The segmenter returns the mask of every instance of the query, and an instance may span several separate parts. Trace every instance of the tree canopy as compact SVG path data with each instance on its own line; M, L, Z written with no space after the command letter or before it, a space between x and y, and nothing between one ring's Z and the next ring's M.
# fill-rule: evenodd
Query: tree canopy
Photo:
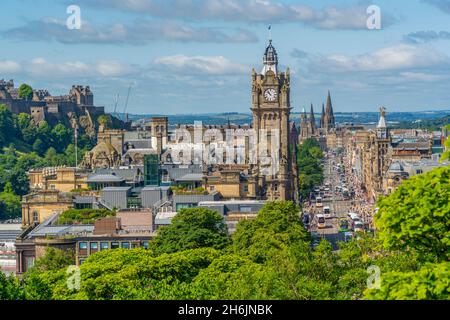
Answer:
M205 247L212 247L220 250L227 246L229 240L226 225L222 216L216 212L205 208L194 208L192 209L182 209L173 219L169 226L162 227L159 231L157 236L154 241L154 250L158 253L172 253L174 252Z
M26 100L32 100L33 96L33 91L32 87L26 84L23 84L19 87L18 91L19 97Z
M446 260L450 259L450 167L443 167L407 180L392 194L388 197L381 199L378 204L379 210L375 218L379 238L387 249L405 250L414 249L426 256L430 256L431 259Z

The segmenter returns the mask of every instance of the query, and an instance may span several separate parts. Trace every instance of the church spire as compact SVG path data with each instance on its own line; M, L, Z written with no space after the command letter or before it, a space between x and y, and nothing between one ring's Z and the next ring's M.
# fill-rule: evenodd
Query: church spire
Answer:
M310 117L311 126L313 133L314 134L316 130L315 119L313 104L311 102Z
M328 131L333 128L335 128L335 122L334 113L332 105L330 90L328 93L326 105L325 116L324 121L324 125L326 129L326 131Z
M324 128L325 126L325 107L323 103L322 105L322 111L320 123L321 128Z

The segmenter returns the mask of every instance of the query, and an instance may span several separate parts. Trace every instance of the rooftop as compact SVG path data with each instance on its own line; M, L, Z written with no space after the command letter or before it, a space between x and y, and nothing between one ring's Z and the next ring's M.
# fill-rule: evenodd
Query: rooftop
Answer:
M95 183L114 182L121 182L125 181L125 179L121 177L111 174L96 174L89 176L87 180L85 181L88 183Z

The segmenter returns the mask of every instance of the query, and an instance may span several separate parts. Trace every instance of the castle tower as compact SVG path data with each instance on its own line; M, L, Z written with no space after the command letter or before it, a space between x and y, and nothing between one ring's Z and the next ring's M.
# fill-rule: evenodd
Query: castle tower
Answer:
M261 74L257 74L254 69L252 72L252 101L253 127L256 131L257 139L258 144L263 139L268 139L269 151L271 150L270 144L271 138L260 136L260 129L266 129L269 135L273 129L279 131L278 151L270 157L279 159L279 169L275 174L260 176L258 184L262 197L271 200L294 200L296 191L294 182L297 178L293 170L294 161L290 143L290 72L288 68L285 72L279 72L278 67L278 56L270 38L270 40L263 57L263 68ZM261 173L262 164L258 161L259 172Z

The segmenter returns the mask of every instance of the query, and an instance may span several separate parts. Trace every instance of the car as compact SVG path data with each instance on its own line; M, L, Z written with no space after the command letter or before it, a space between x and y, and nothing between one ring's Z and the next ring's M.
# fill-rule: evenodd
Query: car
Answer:
M354 224L353 230L356 232L359 232L364 233L365 231L364 224L360 221L356 221Z
M325 206L323 209L323 212L325 219L329 219L332 218L331 210L329 206Z
M325 229L326 227L326 221L324 215L320 214L318 214L317 217L317 225L318 229Z
M346 215L352 220L355 221L359 221L361 220L358 214L356 213L350 212Z
M349 230L349 223L347 219L345 218L343 218L339 220L339 232L348 232Z
M344 235L344 241L347 242L351 241L353 239L354 235L352 232L345 232Z

